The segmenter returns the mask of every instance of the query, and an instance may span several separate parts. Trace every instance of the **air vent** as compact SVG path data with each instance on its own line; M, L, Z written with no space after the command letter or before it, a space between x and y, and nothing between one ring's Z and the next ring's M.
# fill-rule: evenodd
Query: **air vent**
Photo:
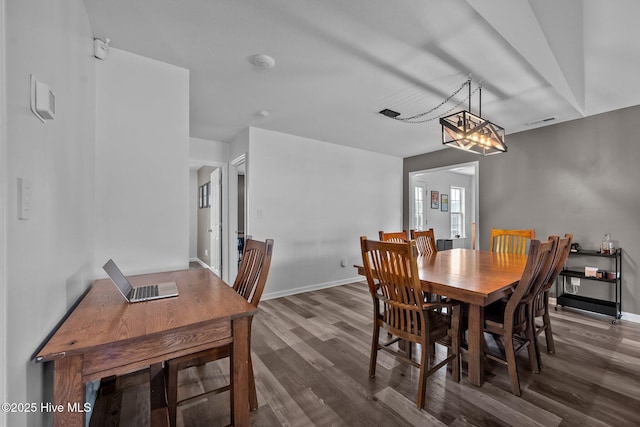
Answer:
M527 126L531 126L535 125L544 124L557 120L559 118L556 116L551 116L553 117L549 117L542 119L526 123Z
M384 109L379 112L379 113L384 115L388 117L394 118L400 115L400 113L389 109Z

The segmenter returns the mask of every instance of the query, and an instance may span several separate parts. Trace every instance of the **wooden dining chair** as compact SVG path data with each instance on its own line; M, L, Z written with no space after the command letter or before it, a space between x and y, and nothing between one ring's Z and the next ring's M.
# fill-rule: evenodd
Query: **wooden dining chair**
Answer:
M485 320L484 331L502 339L502 345L504 349L504 356L491 353L485 343L485 357L506 365L511 379L512 393L517 396L521 395L516 359L516 355L524 348L528 348L531 371L539 372L538 361L535 346L535 332L533 331L531 317L533 300L544 284L552 267L559 238L555 236L542 244L539 240L531 240L526 264L521 278L507 302L499 301L485 307Z
M361 249L365 274L373 303L373 332L369 372L371 378L375 377L378 350L383 350L395 355L403 361L419 367L419 381L416 405L420 410L424 407L428 377L446 364L452 364L452 374L455 381L460 382L459 338L460 332L460 303L451 301L446 303L436 302L426 303L423 299L416 260L417 250L415 241L404 243L380 242L368 240L361 236ZM404 340L421 345L421 357L419 363L404 354L389 347L400 340ZM448 347L447 357L435 364L435 354L431 354L431 344L436 342ZM381 327L385 329L394 336L388 343L379 343ZM439 311L443 307L447 308L446 314Z
M409 235L406 230L398 232L389 232L379 231L379 237L380 241L384 242L388 242L403 243L409 241Z
M490 251L494 252L505 253L520 254L525 255L530 240L535 238L535 230L533 229L514 230L502 229L493 229L492 227L490 237Z
M537 318L542 318L542 326L533 325L535 331L536 341L536 350L540 365L542 367L540 356L539 347L537 344L537 336L544 331L547 345L547 352L551 354L555 353L555 347L551 325L549 311L549 294L550 290L564 266L569 254L572 240L572 234L565 234L564 238L560 239L556 253L556 257L548 278L541 290L536 296L533 305L534 312L532 317L534 322Z
M255 307L259 304L266 282L271 262L273 247L273 239L268 239L264 242L248 239L245 242L242 259L239 270L233 285L233 289ZM231 344L222 346L169 360L165 362L165 371L167 391L167 405L169 409L169 418L171 427L176 426L177 406L207 394L213 394L228 391L232 393L233 383L228 385L177 401L178 377L179 371L195 366L200 366L219 359L230 357L231 351ZM249 402L251 410L255 410L258 406L252 362L249 356ZM249 336L251 336L251 317L249 322Z
M421 231L417 231L413 229L410 230L410 236L411 240L416 240L416 243L419 255L429 255L437 253L437 247L433 228L429 228L431 229Z

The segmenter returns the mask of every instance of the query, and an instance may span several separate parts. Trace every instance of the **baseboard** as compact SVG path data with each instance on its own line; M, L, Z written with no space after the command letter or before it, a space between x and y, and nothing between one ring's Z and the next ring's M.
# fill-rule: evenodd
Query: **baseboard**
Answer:
M356 282L362 281L365 279L361 276L357 276L352 278L317 284L310 285L297 288L284 290L280 291L271 292L263 294L261 299L264 300L272 299L298 294L313 291L334 287Z
M198 258L196 257L197 258L192 258L191 257L190 262L196 262L200 264L203 268L210 269L211 271L211 267Z
M634 313L622 312L622 316L621 320L626 321L628 321L634 323L639 323L640 325L640 315ZM555 307L556 305L556 298L550 296L549 301L549 305ZM612 318L612 316L607 316L608 318Z

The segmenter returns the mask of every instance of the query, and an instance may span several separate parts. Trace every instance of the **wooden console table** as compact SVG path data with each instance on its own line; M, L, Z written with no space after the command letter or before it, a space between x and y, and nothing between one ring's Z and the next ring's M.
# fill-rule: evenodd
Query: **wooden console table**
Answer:
M36 362L54 361L54 405L64 410L54 413L54 425L84 427L84 414L83 410L86 382L114 375L120 375L161 363L165 360L232 343L231 373L233 382L231 421L235 426L246 426L249 422L248 384L249 343L249 322L256 309L217 276L206 268L128 277L134 286L170 281L176 281L179 291L178 297L131 304L126 301L109 279L98 280L74 310L38 353Z

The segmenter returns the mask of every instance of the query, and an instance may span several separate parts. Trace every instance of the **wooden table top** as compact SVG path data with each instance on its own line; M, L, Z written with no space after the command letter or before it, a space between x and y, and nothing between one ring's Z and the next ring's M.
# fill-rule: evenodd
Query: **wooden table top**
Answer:
M175 281L180 295L176 297L129 304L109 279L97 280L84 298L37 355L36 361L46 361L116 343L152 336L169 331L175 331L214 321L229 320L254 314L256 309L217 276L207 269L193 269L172 272L149 274L128 277L133 286Z
M421 282L426 290L446 295L455 299L476 304L486 305L511 292L513 287L519 282L526 264L527 256L466 249L453 249L445 251L440 251L434 256L419 257L417 262Z

